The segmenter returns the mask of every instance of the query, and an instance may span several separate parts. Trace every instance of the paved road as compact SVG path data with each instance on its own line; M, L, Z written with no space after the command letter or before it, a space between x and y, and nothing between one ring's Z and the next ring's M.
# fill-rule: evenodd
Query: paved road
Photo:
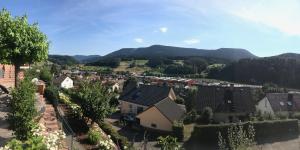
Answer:
M8 130L8 125L9 127L7 120L6 122L6 117L9 110L8 105L7 107L8 102L8 98L7 96L9 95L5 94L1 94L0 97L0 147L4 145L8 140L12 138L12 131L10 130Z

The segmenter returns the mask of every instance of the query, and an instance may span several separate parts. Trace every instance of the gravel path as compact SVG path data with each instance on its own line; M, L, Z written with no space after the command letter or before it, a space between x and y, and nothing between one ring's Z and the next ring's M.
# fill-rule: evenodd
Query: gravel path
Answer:
M1 94L0 97L0 147L4 145L7 141L13 137L12 135L12 131L10 130L8 130L9 125L7 121L6 122L6 117L9 110L8 105L7 107L8 103L8 99L9 99L7 94Z

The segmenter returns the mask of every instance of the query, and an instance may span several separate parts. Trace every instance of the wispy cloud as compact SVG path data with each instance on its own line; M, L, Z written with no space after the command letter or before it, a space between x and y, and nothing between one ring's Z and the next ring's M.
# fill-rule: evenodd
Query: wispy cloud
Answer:
M161 27L159 30L160 32L165 33L169 30L168 29L167 27Z
M141 38L135 38L134 41L138 43L144 43L144 40Z
M191 45L199 43L201 41L198 39L186 39L188 40L184 40L183 42L188 45Z

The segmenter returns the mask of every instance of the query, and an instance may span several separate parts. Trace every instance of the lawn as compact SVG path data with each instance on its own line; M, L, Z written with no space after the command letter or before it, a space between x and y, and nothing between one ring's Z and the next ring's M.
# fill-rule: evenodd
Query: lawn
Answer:
M134 60L130 61L121 61L119 66L113 70L116 72L120 72L122 71L126 72L126 71L138 73L139 74L144 72L148 70L150 70L150 68L146 66L146 63L149 61L147 60ZM136 64L136 65L137 66L130 68L130 63L131 65L134 61Z

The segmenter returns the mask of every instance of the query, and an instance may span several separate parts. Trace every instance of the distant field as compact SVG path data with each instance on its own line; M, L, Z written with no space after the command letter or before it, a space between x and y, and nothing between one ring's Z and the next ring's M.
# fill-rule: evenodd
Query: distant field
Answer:
M121 61L119 67L115 68L114 70L115 72L122 71L126 71L138 73L143 73L145 71L150 70L150 68L146 66L146 62L147 64L148 60L133 60L131 61ZM130 68L130 64L134 63L135 61L136 66L132 68Z
M174 60L175 65L176 64L183 65L184 64L184 60Z

